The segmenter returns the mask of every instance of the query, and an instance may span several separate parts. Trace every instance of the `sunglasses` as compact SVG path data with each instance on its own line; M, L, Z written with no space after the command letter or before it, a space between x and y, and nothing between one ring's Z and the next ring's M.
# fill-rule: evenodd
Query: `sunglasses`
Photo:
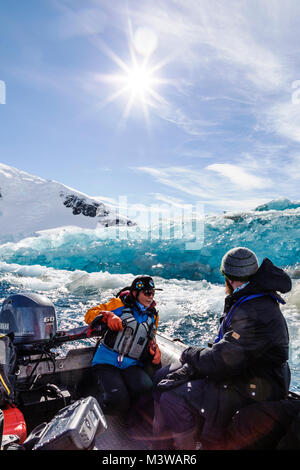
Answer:
M154 296L155 292L153 289L144 289L146 290L142 290L143 294L148 297L148 296L151 297L149 296Z

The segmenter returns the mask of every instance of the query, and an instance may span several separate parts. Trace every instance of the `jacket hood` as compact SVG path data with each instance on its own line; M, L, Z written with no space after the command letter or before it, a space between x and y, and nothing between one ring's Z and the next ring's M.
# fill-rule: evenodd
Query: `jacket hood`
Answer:
M292 286L291 278L289 276L285 271L280 268L276 267L268 258L265 258L262 263L257 272L251 277L250 282L251 286L258 290L263 291L269 291L285 293L289 292L291 290Z

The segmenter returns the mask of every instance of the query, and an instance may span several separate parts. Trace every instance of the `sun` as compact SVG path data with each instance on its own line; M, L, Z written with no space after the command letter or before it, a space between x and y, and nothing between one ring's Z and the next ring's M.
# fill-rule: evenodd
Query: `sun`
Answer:
M150 71L146 67L142 66L136 66L129 70L126 78L125 76L125 81L127 82L128 90L139 98L143 100L146 98L147 94L151 94L153 89L155 85L155 79Z
M125 104L123 112L121 116L121 121L127 120L134 108L141 108L144 114L146 120L149 124L149 109L160 107L165 101L159 91L162 86L169 81L159 75L160 69L165 65L167 61L156 62L153 64L152 55L156 46L155 37L150 35L148 31L139 32L135 37L135 45L129 47L130 56L130 60L126 62L109 48L105 46L105 51L120 69L115 73L107 75L97 75L97 80L108 83L112 89L112 93L108 96L102 104L106 105L123 97L123 103L125 98Z
M156 72L156 68L151 68L145 63L139 64L135 58L134 62L129 66L125 67L123 75L119 76L118 80L116 80L119 87L119 92L117 92L117 96L123 95L127 96L127 103L124 112L124 117L127 118L133 107L142 107L145 115L148 119L149 112L148 108L157 106L163 102L163 97L158 93L157 89L164 81L160 78L159 78Z
M163 103L164 100L158 91L159 86L166 82L157 73L159 66L157 65L151 68L146 61L139 63L136 56L134 56L131 64L129 65L119 60L119 65L121 64L122 73L108 75L102 78L112 86L115 90L106 100L107 103L114 101L122 96L127 100L125 106L122 116L122 120L127 120L133 108L141 108L148 123L149 123L149 107L156 107Z

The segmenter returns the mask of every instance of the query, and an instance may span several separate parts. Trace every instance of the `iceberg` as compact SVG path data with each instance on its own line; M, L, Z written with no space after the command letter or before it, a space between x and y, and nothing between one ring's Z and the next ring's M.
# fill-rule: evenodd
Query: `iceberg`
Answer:
M295 209L300 207L300 202L296 202L296 201L293 202L286 198L281 198L273 200L265 204L259 206L254 210L257 211L261 211L278 210L280 211L288 209Z
M143 273L168 279L174 278L178 279L201 280L205 279L211 282L222 282L222 277L219 270L220 262L225 252L235 246L246 246L256 252L260 262L266 257L270 258L275 264L283 268L292 267L299 263L300 255L300 208L278 211L252 211L241 213L228 213L204 218L204 240L199 250L188 250L186 242L193 236L193 232L183 233L182 238L172 238L152 239L147 229L140 231L140 238L135 237L135 226L123 227L118 236L115 227L88 229L72 226L37 232L35 236L24 238L16 243L10 242L0 245L0 261L28 265L36 264L57 269L80 270L90 272L108 271L113 274L122 274L131 273L135 275Z

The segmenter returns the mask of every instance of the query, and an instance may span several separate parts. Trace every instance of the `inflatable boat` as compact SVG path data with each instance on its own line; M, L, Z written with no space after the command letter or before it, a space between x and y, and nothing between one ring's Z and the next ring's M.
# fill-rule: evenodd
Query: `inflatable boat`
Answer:
M5 346L0 340L0 362L2 369L0 375L0 386L7 396L1 407L2 411L2 449L22 448L33 450L69 449L130 450L143 450L151 448L151 443L140 436L129 436L124 421L116 415L104 415L97 401L89 393L89 385L91 381L91 361L99 340L103 334L102 325L94 329L88 326L79 327L65 331L57 329L57 320L55 308L49 299L38 294L26 293L9 296L4 300L0 314L0 336L11 344ZM158 333L157 339L162 353L162 365L178 360L185 345L178 340L173 340Z
M118 415L104 415L96 399L88 393L91 380L91 362L97 343L103 335L103 325L96 328L84 326L65 331L57 329L57 321L55 307L49 299L43 296L29 293L12 295L4 300L0 314L0 396L1 400L0 433L1 449L50 450L90 450L115 451L152 450L153 437L150 433L129 433L126 423ZM178 361L182 351L187 347L178 339L172 339L158 333L157 339L162 355L162 366ZM294 394L293 399L300 399L298 395Z

